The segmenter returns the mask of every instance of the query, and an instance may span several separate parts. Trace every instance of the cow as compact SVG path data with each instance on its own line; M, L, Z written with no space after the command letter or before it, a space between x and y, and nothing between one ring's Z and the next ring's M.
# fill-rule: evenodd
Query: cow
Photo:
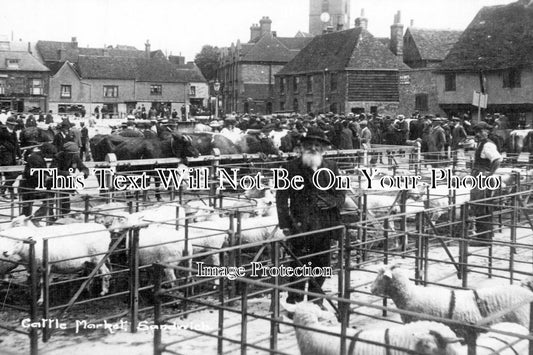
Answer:
M237 146L227 138L217 133L205 132L197 132L195 133L188 134L192 140L192 145L199 151L200 155L213 155L215 147L222 155L229 154L237 154L241 152L238 146Z
M528 152L533 153L532 145L533 146L532 140L533 138L533 129L527 129L525 130L513 130L510 134L510 141L513 153L520 154L523 152Z

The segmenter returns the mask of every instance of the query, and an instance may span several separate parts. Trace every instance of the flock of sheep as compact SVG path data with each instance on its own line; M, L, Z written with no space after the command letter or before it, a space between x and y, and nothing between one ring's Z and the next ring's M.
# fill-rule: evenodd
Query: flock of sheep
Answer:
M530 302L533 302L533 293L529 287L528 280L521 286L513 285L467 290L455 290L433 287L415 286L400 266L385 266L380 269L371 289L372 294L391 298L399 310L413 312L409 314L401 313L401 319L405 324L387 328L361 329L347 328L347 350L349 355L387 355L408 354L431 355L468 355L468 348L465 342L470 333L466 327L455 327L432 321L424 320L426 316L452 320L473 325L485 318L497 313L502 315L487 324L491 330L478 336L476 343L476 355L501 354L505 355L528 354L529 341L506 333L528 336ZM284 306L290 311L294 312L294 321L297 340L301 353L308 355L334 355L340 353L340 325L334 326L323 325L323 321L331 321L332 315L328 312L320 309L316 304L304 302L299 304Z
M97 272L102 279L100 296L110 292L111 271L103 260L111 242L131 227L142 226L139 232L139 266L150 265L156 262L173 264L188 251L193 254L220 249L228 243L229 218L223 211L240 211L242 217L239 244L258 242L283 236L279 229L273 193L267 189L259 196L244 195L237 198L225 198L223 209L212 209L202 200L193 200L181 205L173 202L131 213L125 203L112 203L100 205L90 211L95 217L93 222L85 223L79 220L66 218L51 226L37 226L28 218L21 216L2 226L0 233L0 275L6 275L19 265L27 265L30 259L28 244L23 241L31 237L35 243L36 259L40 265L44 241L48 239L50 268L49 273L73 274L86 269L86 264L101 265ZM490 326L495 330L478 336L478 354L490 354L503 344L511 343L517 339L501 334L497 330L504 330L512 333L529 335L529 302L533 302L533 291L527 287L511 286L471 290L452 290L415 286L399 267L384 267L379 273L372 287L372 293L392 299L398 309L473 324L490 315L509 308L523 301L525 305L506 314ZM461 344L465 337L464 330L402 314L402 321L407 324L387 328L357 330L348 328L348 354L388 355L405 354L405 348L423 355L444 355L467 354L466 346ZM326 314L315 305L305 303L295 306L296 336L301 353L307 355L338 354L340 343L335 335L340 333L339 327L328 327L321 325L320 320ZM428 208L448 207L448 190L440 187L431 191L430 201L426 201L427 195L422 191L410 191L406 206L408 213L420 212ZM399 211L397 198L391 194L367 194L368 214L373 218ZM526 354L529 342L524 340L512 344L512 350L500 354ZM187 245L185 241L185 227L176 228L176 220L181 224L190 214L194 215L189 224ZM457 204L467 202L470 196L469 192L459 190ZM358 210L354 199L346 197L345 210ZM177 279L173 269L165 269L166 281L173 282ZM220 265L217 253L213 253L211 264ZM327 333L318 333L298 326L322 330ZM391 346L388 351L383 344Z

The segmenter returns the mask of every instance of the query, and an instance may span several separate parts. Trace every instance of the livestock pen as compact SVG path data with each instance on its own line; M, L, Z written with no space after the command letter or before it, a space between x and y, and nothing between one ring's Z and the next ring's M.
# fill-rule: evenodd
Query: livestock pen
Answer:
M369 279L376 272L375 263L414 260L413 266L419 281L428 284L437 283L451 288L452 282L429 279L428 268L440 266L454 276L459 268L464 275L472 274L477 265L465 269L464 264L470 265L472 258L478 258L459 248L463 222L459 213L462 203L456 203L459 194L447 191L446 196L435 194L427 188L424 192L401 189L394 191L369 191L361 186L364 178L354 169L374 166L383 175L416 174L424 175L424 164L432 164L414 148L381 147L371 152L359 151L327 152L356 183L348 193L353 204L343 212L346 225L346 240L337 242L330 251L337 264L334 269L336 282L327 286L326 298L331 297L334 308L342 308L335 298L349 299L340 287L350 280L368 275L366 283L352 285L353 281L348 282L351 298L367 297L349 309L364 322L384 321L382 315L367 312L365 304L372 308L382 300L368 295ZM219 255L220 264L248 268L251 261L275 260L280 247L271 243L277 240L275 223L269 226L267 239L242 245L243 221L249 212L258 208L254 198L240 195L245 191L220 190L212 183L207 190L197 192L171 186L159 204L152 200L155 188L129 193L118 191L103 191L90 195L80 195L71 210L83 215L82 222L89 222L96 216L120 218L122 212L135 213L166 206L171 213L150 224L181 231L185 246L199 244L195 240L222 235L225 243L190 255L193 250L184 250L182 257L172 260L170 267L176 268L178 262L185 262L186 266L176 269L184 272L176 277L178 285L154 298L179 308L162 307L164 316L201 314L198 300L214 304L222 296L226 305L237 304L243 296L253 304L255 294L263 285L245 285L246 281L217 278L205 280L195 277L196 268L190 268L191 259ZM91 322L127 317L129 330L136 331L140 322L154 311L153 289L157 287L157 272L148 265L138 265L139 251L154 245L138 246L143 227L147 227L148 222L118 229L128 232L120 237L128 243L105 253L113 260L113 254L122 253L124 258L112 262L110 294L94 297L83 294L82 298L53 301L51 305L36 306L46 319L58 315L66 321L79 316L79 312L94 311L85 320ZM271 168L279 166L292 155L272 156L266 161L257 156L208 156L190 160L190 164L207 165L212 175L217 167L227 169L238 168L237 178L260 172L267 179L271 178ZM517 196L529 196L529 175L525 175L509 187L521 192L509 195L508 191L491 201L497 211L497 227L507 231L513 224L517 232L527 220L524 214L528 207L522 207ZM54 288L72 288L75 294L83 291L83 284L98 278L91 274L98 268L93 268L88 275L70 280L54 281L47 272L43 273L44 295L48 294L48 300L53 299ZM201 235L193 233L196 216L185 217L186 205L195 201L206 206L205 210L218 217L217 222L203 228ZM480 269L497 278L499 270L494 267L504 258L496 252L504 246L503 241L493 248L488 248L485 257L492 266ZM130 168L138 166L138 170L129 169L128 174L137 174L145 171L146 161L110 162L110 165L129 164ZM14 199L5 203L8 217L16 216L20 203ZM448 250L451 256L449 263L430 253L437 249ZM98 211L92 209L100 202L123 203L122 207L111 207ZM376 199L383 200L383 196L389 196L389 206L376 206L369 203ZM515 220L507 208L512 200L516 201ZM382 153L384 165L380 165L379 158L372 163L372 156ZM277 295L287 290L288 285L280 282ZM448 202L444 206L430 203L443 199ZM291 258L278 255L278 264ZM278 352L295 353L293 336L292 350L280 350ZM12 300L13 295L5 292L4 301ZM49 201L56 201L63 192L58 192ZM42 331L43 339L48 340L50 332ZM448 222L437 216L451 216ZM69 311L70 319L60 313ZM346 254L351 261L349 265L345 263ZM449 161L453 170L453 153ZM521 261L514 257L514 265ZM512 278L522 274L518 270ZM346 318L354 325L355 319ZM412 196L422 198L416 202ZM20 289L16 295L25 294ZM114 304L112 310L105 307Z

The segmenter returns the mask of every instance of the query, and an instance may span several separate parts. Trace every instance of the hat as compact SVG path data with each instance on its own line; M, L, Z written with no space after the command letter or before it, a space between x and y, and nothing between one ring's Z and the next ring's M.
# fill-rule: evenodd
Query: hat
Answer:
M484 130L482 129L489 130L490 130L494 127L490 125L486 122L482 121L477 123L473 126L474 131L475 130Z
M450 120L455 121L459 121L460 119L458 117L452 116L450 119Z
M310 127L305 137L302 137L301 140L302 143L310 141L317 141L325 145L331 145L331 142L327 139L324 131L318 128L312 127Z
M76 143L72 142L68 142L63 145L63 151L66 153L76 154L79 153L79 149Z
M7 118L6 123L7 124L11 124L16 125L17 123L17 122L15 118L11 116L12 117Z
M127 118L127 120L135 120L135 116L133 115L128 115Z
M358 123L361 125L368 125L368 124L367 120L362 120L362 121Z
M60 125L60 128L70 128L71 126L69 122L67 121L62 121Z
M398 119L405 119L405 116L400 114L400 115L397 116Z

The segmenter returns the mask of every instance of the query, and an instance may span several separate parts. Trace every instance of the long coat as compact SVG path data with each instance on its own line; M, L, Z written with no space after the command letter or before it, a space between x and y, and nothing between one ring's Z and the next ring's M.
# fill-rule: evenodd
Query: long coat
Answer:
M301 158L297 158L288 162L285 167L288 173L288 179L298 176L303 176L303 188L300 190L290 188L285 190L279 189L276 194L276 198L279 226L282 229L289 228L293 234L298 233L335 226L340 224L340 209L344 202L345 196L344 191L333 188L323 191L319 190L312 182L313 170L303 165ZM329 169L337 176L339 173L336 163L325 159L321 167ZM323 172L318 175L318 180L321 186L326 186L329 181L328 175ZM320 209L317 205L319 200L325 201L329 205L329 209Z
M11 132L4 126L0 126L0 165L16 165L16 160L20 155L20 149L18 139L15 131Z

